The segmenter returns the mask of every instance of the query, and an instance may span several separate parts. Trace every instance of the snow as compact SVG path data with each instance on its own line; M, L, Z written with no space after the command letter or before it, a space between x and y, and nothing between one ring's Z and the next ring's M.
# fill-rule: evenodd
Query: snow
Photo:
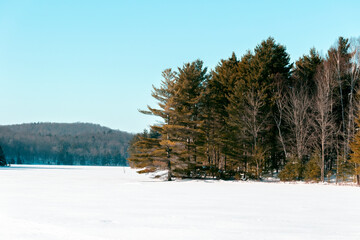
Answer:
M320 184L295 184L198 180L183 180L168 182L138 174L132 169L119 167L51 166L27 166L15 165L10 168L0 168L0 240L19 239L23 240L32 239L86 240L123 239L172 239L280 239L288 240L297 239L360 239L360 188L352 186L340 186Z

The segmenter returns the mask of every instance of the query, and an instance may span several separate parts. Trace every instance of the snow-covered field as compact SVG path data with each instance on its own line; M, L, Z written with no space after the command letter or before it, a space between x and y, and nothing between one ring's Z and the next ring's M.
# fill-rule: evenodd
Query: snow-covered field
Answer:
M59 240L74 239L78 240L107 239L125 240L136 239L172 239L214 239L218 240L235 239L282 239L286 240L299 239L313 240L322 239L326 240L335 239L360 239L360 188L348 186L340 186L313 184L294 184L247 182L203 181L177 181L169 182L153 179L147 176L139 175L132 169L120 167L47 166L15 166L8 168L0 168L0 240L20 240L33 239Z

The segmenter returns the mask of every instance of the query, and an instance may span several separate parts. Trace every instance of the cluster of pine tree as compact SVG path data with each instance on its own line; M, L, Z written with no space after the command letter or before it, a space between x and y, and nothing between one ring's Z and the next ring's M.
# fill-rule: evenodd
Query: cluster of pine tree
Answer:
M334 46L329 49L324 58L314 49L292 64L284 46L269 38L238 59L234 53L229 59L223 60L210 72L200 60L185 64L176 71L168 69L163 72L163 79L160 87L153 87L152 95L158 102L158 109L148 106L148 110L141 112L162 118L162 123L153 125L150 130L135 136L131 143L129 163L132 167L141 168L141 172L151 172L161 169L168 169L168 181L173 177L190 178L215 177L219 179L242 179L252 178L259 179L266 173L279 173L280 180L293 180L324 181L336 175L336 180L344 179L355 173L359 174L360 162L349 157L352 153L350 145L356 132L357 90L359 86L360 53L358 40L351 40L340 37Z

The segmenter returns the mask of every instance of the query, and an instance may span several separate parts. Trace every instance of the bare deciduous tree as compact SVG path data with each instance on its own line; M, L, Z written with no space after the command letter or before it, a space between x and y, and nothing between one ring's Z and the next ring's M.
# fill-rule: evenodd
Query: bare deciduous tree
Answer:
M279 140L282 146L285 158L287 157L287 152L285 143L285 139L282 132L282 128L285 108L286 104L286 96L283 89L281 89L280 84L277 84L277 86L275 94L275 102L277 109L278 113L273 115L275 123L277 127L279 136Z
M332 100L331 96L332 92L331 75L331 71L329 62L324 62L322 67L319 70L315 78L316 88L316 92L313 109L314 115L314 124L317 137L316 145L319 149L321 154L321 161L320 165L321 173L321 181L324 181L325 171L325 153L327 149L330 144L331 139L334 134L335 125L334 120L332 114Z
M288 93L287 96L288 101L284 108L284 119L290 127L291 134L294 135L289 139L297 158L300 159L306 154L309 147L311 136L311 124L310 111L311 101L306 89L307 88L301 87L291 88Z
M242 119L244 125L243 130L246 136L249 138L248 141L251 147L250 157L255 165L256 169L256 177L259 178L260 176L266 150L265 146L259 146L259 140L261 133L265 131L269 118L269 114L263 112L263 108L265 104L266 98L266 88L261 88L257 89L252 87L248 92L244 94L244 110Z

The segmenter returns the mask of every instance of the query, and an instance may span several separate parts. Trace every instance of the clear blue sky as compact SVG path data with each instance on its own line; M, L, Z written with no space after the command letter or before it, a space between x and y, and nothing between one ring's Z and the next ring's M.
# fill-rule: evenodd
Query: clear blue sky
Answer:
M263 40L270 36L274 37L276 41L284 45L294 61L314 47L324 54L340 35L346 37L360 37L360 1L194 1L85 1L65 0L52 1L10 0L0 2L0 125L28 122L90 122L130 132L138 132L155 122L154 118L140 114L136 109L145 109L147 104L154 106L155 102L150 96L153 83L158 86L161 80L161 72L166 68L175 68L198 58L202 59L208 68L213 68L221 59L229 57L233 51L240 57L247 49L252 49Z

